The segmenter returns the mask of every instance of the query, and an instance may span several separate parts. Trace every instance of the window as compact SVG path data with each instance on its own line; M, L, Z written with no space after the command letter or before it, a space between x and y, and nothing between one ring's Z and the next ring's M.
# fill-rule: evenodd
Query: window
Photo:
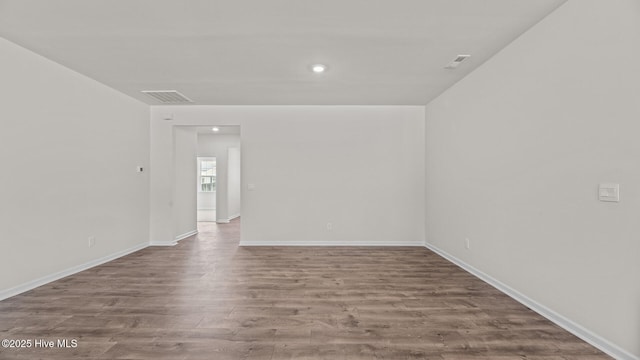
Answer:
M199 190L202 192L214 192L216 189L216 160L201 160L200 165L200 179L199 183L200 185Z

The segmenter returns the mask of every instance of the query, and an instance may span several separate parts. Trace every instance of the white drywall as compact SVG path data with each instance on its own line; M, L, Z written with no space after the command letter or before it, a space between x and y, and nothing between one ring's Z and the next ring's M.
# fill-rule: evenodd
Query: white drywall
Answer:
M197 195L197 209L200 210L216 210L216 191L212 191L214 192L198 192Z
M196 208L197 196L196 188L197 180L197 134L195 128L183 127L174 127L174 163L175 173L174 204L173 208L174 214L174 238L180 239L197 232L197 212Z
M0 294L13 294L29 288L28 284L40 284L42 279L100 262L104 259L148 243L149 193L149 110L148 106L40 56L0 38L0 107L2 111L2 129L0 133L0 271ZM90 235L95 237L95 247L88 247ZM136 173L137 165L143 166L144 172Z
M216 179L216 201L216 221L224 223L237 214L233 214L229 211L231 204L229 198L230 185L229 182L229 149L233 147L238 148L240 145L240 136L233 134L220 135L210 134L198 134L198 156L209 157L216 157L216 166L217 170ZM239 186L239 184L233 184L234 188ZM233 203L234 209L237 204Z
M228 179L227 183L228 197L227 196L228 204L228 213L230 220L241 215L241 157L240 148L236 147L230 147L228 150Z
M407 106L200 106L176 107L152 107L152 147L152 161L155 169L161 174L173 171L165 156L171 147L170 127L184 125L242 125L242 227L241 236L243 244L292 244L379 245L422 244L424 237L424 108ZM162 224L170 219L170 185L165 176L152 176L152 218L154 241L165 241L169 237ZM173 114L174 121L161 120L167 112ZM254 184L255 190L247 190L249 184ZM332 230L327 230L327 223L332 223Z
M426 237L429 244L463 261L585 329L619 358L640 358L640 244L638 240L640 205L640 71L640 2L632 0L570 0L486 63L428 105L426 111ZM597 187L602 182L620 183L621 199L619 203L598 202ZM470 238L470 249L465 249L464 238Z

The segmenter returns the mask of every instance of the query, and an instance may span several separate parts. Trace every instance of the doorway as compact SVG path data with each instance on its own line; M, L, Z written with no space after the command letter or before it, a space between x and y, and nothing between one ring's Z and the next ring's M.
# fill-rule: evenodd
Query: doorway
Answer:
M173 223L172 244L199 232L213 230L214 223L227 224L241 215L241 178L240 127L236 125L210 126L181 125L173 127L173 137L174 145L173 152L174 172L172 200L169 207Z
M240 216L241 210L241 164L240 127L231 125L217 125L212 127L198 127L197 132L197 151L195 155L198 163L198 171L196 184L198 188L197 211L197 222L216 222L220 224L225 224Z

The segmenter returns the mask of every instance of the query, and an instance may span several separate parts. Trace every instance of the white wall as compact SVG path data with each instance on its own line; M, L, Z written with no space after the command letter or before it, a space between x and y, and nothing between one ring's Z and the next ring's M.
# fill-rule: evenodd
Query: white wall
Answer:
M242 125L242 244L334 244L338 245L377 244L381 245L422 244L424 237L424 108L407 106L207 106L176 107L152 107L152 127L156 128L152 144L164 144L151 150L155 168L162 173L170 171L171 163L164 160L171 125ZM162 230L162 220L171 217L165 190L170 186L162 176L152 176L152 196L158 199L152 211L157 239L162 242L168 236ZM174 121L161 120L165 113L174 113ZM247 190L247 184L255 184L255 191ZM333 223L333 230L327 230L327 222Z
M227 196L228 204L228 210L229 218L233 219L241 215L241 155L240 148L236 147L230 147L228 150L228 179L227 183L228 197Z
M640 213L640 74L640 2L632 0L571 0L478 69L429 104L426 111L426 238L429 243L503 283L578 325L620 358L638 358L640 354L640 224L638 220ZM600 182L620 182L622 198L619 203L598 202L596 189ZM464 237L470 237L471 249L464 249Z
M213 134L198 134L198 156L216 157L216 202L216 221L223 223L227 222L237 214L229 212L230 206L229 191L230 187L229 180L229 149L233 147L239 148L240 144L240 135L224 134L217 135ZM237 206L234 202L232 206ZM232 186L239 186L235 184Z
M197 134L194 128L182 127L174 127L174 164L175 188L173 209L174 213L174 238L181 239L197 232L197 212L196 208L197 194L196 190L197 178L197 164L196 160L197 152Z
M0 38L0 80L0 107L2 111L2 129L0 133L0 230L0 299L25 289L46 277L50 279L57 273L146 245L148 241L149 195L149 177L147 172L136 173L136 165L149 169L149 110L148 106L7 41ZM88 236L95 236L96 245L88 248Z

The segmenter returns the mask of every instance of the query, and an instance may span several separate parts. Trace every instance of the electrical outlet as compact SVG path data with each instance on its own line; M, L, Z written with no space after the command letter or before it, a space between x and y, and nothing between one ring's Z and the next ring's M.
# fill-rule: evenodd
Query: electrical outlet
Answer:
M465 248L468 250L470 250L470 240L469 238L465 238Z
M96 239L95 236L91 236L89 237L88 238L88 247L91 248L95 246Z
M333 229L333 226L331 222L328 222L326 226L327 230L330 231Z

